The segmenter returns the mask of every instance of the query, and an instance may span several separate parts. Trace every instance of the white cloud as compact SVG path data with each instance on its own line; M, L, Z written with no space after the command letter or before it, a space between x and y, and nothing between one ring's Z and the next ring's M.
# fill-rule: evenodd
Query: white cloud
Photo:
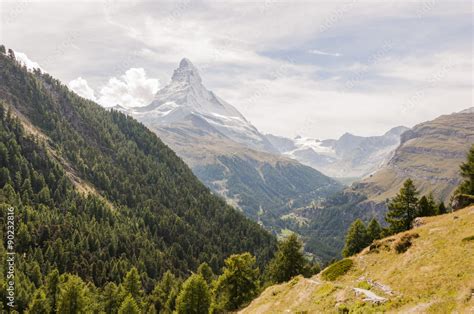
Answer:
M332 56L339 57L343 55L340 53L334 53L326 52L319 50L314 49L312 50L307 51L312 54L323 55L328 56Z
M131 68L119 77L111 77L108 81L100 90L96 98L94 90L89 85L87 81L81 77L73 80L68 84L69 88L71 89L81 96L97 102L105 107L110 107L118 104L127 108L144 106L149 104L158 90L159 86L159 80L152 78L147 78L146 71L142 68Z
M199 68L205 85L235 106L261 130L290 136L299 133L306 136L335 137L346 131L367 134L382 133L395 124L412 124L426 120L434 116L472 105L472 64L469 26L471 2L458 0L455 5L448 1L362 1L358 0L310 1L269 1L259 2L239 1L239 5L230 6L218 1L173 1L88 1L57 1L45 3L31 3L4 27L5 43L28 53L35 52L35 59L48 68L51 74L67 82L79 76L85 77L95 92L96 99L105 106L120 104L127 106L147 105L158 86L145 76L121 75L129 68L144 68L151 77L167 80L182 57L187 57ZM16 13L15 1L3 6L5 15ZM312 47L315 55L329 56L324 58L311 58L306 54ZM391 48L380 51L385 40L392 43ZM469 54L467 58L458 58L458 53ZM87 94L88 89L82 84L83 92Z
M20 62L22 64L26 66L29 70L38 69L39 69L44 72L44 69L40 67L40 65L36 62L35 62L28 58L28 56L24 53L16 51L14 51L16 60Z
M126 73L118 78L114 77L110 78L106 85L100 89L100 95L97 102L106 107L113 106L118 104L125 107L135 107L148 105L151 101L158 90L159 86L159 79L147 78L145 70L142 68L132 68L124 72Z
M81 77L79 77L69 82L68 87L75 92L80 96L95 101L97 100L95 96L94 90L89 86L87 81Z

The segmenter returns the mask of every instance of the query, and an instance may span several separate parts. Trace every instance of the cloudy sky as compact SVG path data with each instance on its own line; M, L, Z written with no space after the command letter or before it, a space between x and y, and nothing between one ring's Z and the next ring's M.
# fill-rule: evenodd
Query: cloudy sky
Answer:
M128 106L146 105L158 89L166 84L181 58L188 57L200 71L204 84L222 98L236 107L261 131L291 137L299 135L321 138L335 138L347 132L363 135L378 135L397 125L412 126L423 121L472 106L473 76L472 72L473 10L470 1L415 0L285 1L195 1L191 0L161 1L15 1L1 0L0 42L32 61L85 97L93 99L106 106L118 103Z

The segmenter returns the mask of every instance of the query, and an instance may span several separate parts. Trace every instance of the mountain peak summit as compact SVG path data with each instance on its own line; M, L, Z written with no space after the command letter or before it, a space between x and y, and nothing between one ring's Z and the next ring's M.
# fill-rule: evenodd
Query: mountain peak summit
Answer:
M172 81L184 82L191 83L201 83L201 78L197 69L188 58L183 58L180 62L178 67L174 72L172 77Z

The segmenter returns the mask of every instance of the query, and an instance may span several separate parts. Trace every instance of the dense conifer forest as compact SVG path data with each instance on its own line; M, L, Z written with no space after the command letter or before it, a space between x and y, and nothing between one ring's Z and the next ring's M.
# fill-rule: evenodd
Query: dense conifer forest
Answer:
M144 312L145 307L161 312L175 306L166 302L174 302L178 285L205 261L212 272L218 273L224 265L224 259L235 253L249 252L256 257L255 267L263 267L273 255L276 248L276 240L264 230L227 205L199 182L185 164L151 132L133 119L119 112L106 110L94 103L78 96L52 77L37 70L31 72L17 62L12 51L5 52L3 45L0 58L0 219L5 223L8 208L14 208L15 226L15 296L16 309L21 312L35 306L46 312L55 311L72 314L66 297L73 294L88 296L97 301L91 310L115 314L122 305L124 313L133 313L135 306ZM3 276L0 283L0 294L3 301L7 302L6 280ZM0 250L3 262L5 260L6 248L2 243ZM2 227L2 240L6 235ZM6 270L2 261L2 274Z

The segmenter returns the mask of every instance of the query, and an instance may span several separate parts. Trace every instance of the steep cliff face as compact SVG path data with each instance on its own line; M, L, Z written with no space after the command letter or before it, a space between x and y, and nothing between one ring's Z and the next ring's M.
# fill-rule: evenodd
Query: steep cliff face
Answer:
M459 165L463 162L470 147L474 142L474 113L468 109L461 112L441 116L431 121L419 124L412 129L402 134L401 144L396 150L387 165L373 175L352 186L356 191L366 194L370 200L380 202L395 195L405 180L409 178L414 180L421 193L428 193L433 192L434 196L446 202L455 188L460 183Z

